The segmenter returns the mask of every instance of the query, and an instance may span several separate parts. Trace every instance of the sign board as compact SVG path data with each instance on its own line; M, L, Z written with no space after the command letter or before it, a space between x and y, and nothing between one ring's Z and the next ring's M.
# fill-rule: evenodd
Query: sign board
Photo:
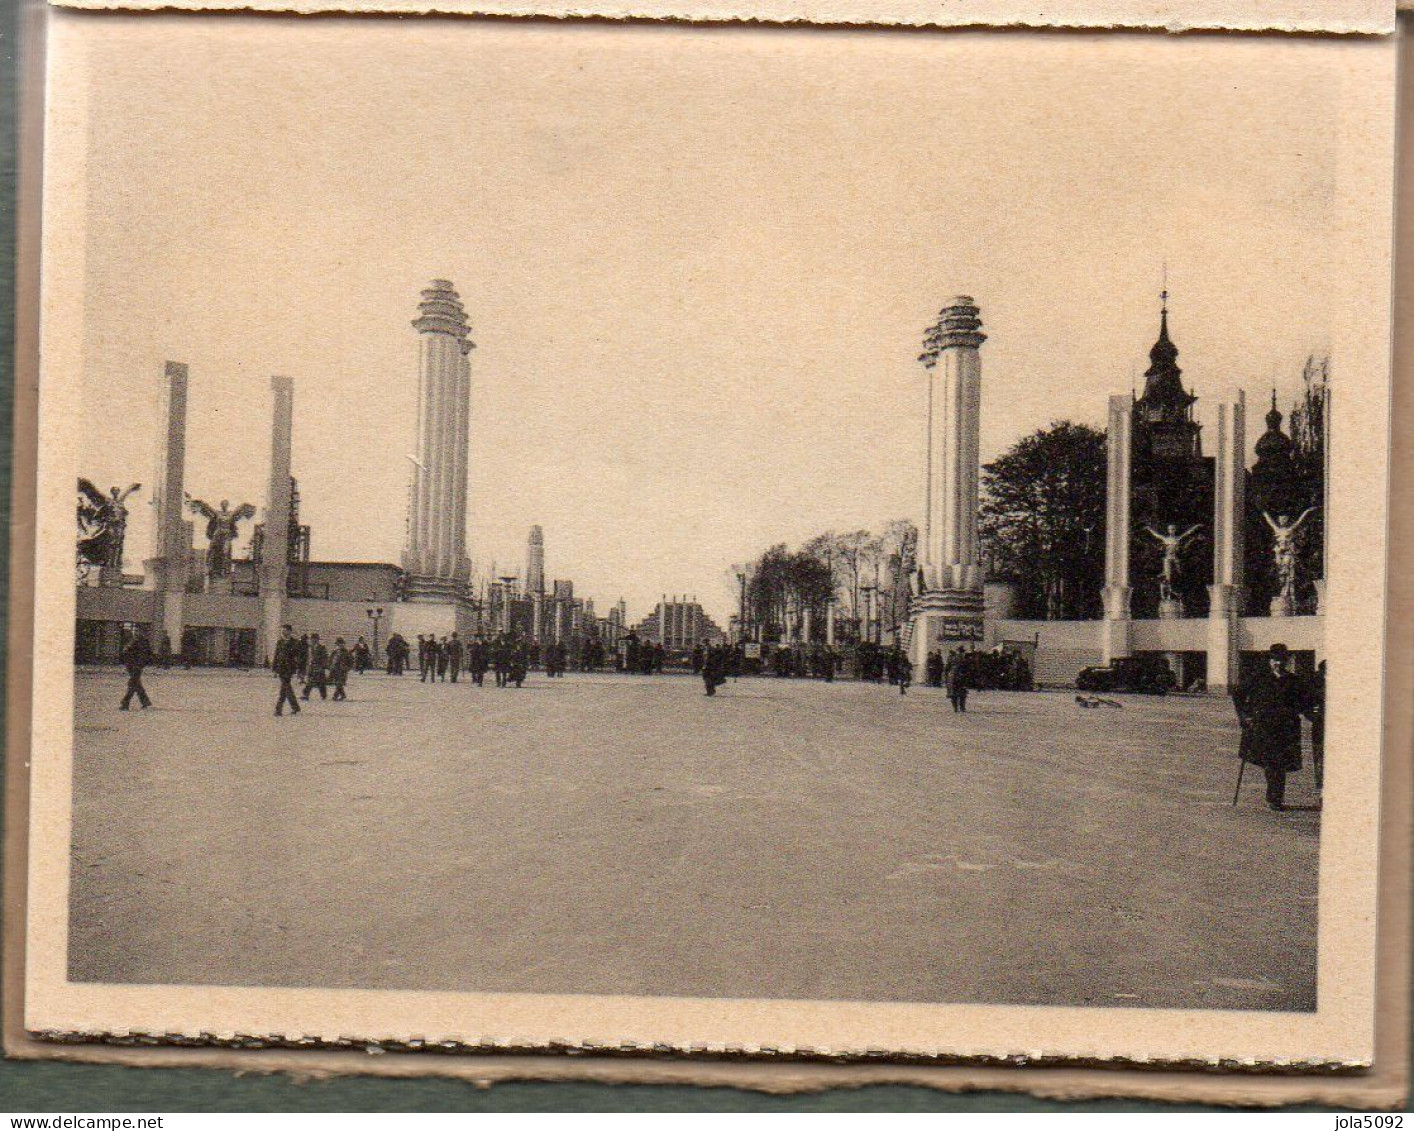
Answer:
M760 642L746 642L744 645L744 658L749 659L760 659L762 654L762 646Z
M945 640L981 641L983 637L983 625L981 621L969 620L943 619L940 639Z

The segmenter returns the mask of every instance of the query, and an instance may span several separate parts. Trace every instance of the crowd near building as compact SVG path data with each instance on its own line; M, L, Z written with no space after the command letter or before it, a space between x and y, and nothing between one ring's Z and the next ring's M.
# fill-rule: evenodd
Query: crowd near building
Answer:
M979 307L966 295L949 301L924 339L926 445L921 520L898 540L872 579L856 579L847 614L840 607L832 564L822 588L804 564L813 597L775 600L771 626L750 613L746 573L740 574L740 607L724 633L693 596L666 596L635 625L621 598L604 614L567 579L547 573L546 532L537 524L528 531L523 567L476 570L466 543L472 328L453 284L435 279L422 294L413 326L418 342L418 406L404 549L400 563L316 560L317 526L302 515L293 448L294 380L272 376L269 478L259 523L254 504L194 500L185 493L189 370L168 362L162 383L159 460L149 499L156 519L153 546L140 574L124 572L124 541L131 488L107 491L80 479L76 656L82 662L115 662L128 634L143 628L157 649L194 664L268 665L282 625L328 640L363 641L375 658L390 638L515 639L537 655L550 648L570 662L648 669L692 662L729 641L744 672L877 675L904 656L922 677L959 652L991 654L990 668L1061 686L1083 681L1085 669L1164 668L1175 687L1228 691L1272 644L1283 644L1308 671L1323 657L1325 470L1304 468L1274 400L1248 466L1246 398L1242 392L1217 400L1207 447L1195 411L1199 394L1184 385L1165 292L1143 389L1110 397L1105 436L1104 574L1091 619L1024 620L1013 616L1014 594L1005 578L989 576L979 529L983 326ZM1322 380L1319 401L1301 426L1321 430L1319 450L1327 452L1328 392Z
M128 512L137 488L105 492L80 479L76 659L88 663L116 663L126 637L142 629L157 652L192 665L262 666L269 663L283 624L291 625L297 637L317 633L326 641L364 642L378 660L389 638L514 636L537 650L561 645L572 663L594 643L608 657L629 632L627 610L621 598L602 618L569 579L547 579L545 533L539 525L530 529L523 572L475 574L467 546L471 326L453 284L435 279L423 293L413 325L418 341L418 410L404 549L400 563L315 560L317 527L302 517L293 449L294 380L272 376L269 483L258 524L255 505L191 499L186 492L189 373L187 365L169 361L162 376L158 465L149 498L155 517L153 548L140 573L124 572L124 549ZM249 534L245 555L236 551Z

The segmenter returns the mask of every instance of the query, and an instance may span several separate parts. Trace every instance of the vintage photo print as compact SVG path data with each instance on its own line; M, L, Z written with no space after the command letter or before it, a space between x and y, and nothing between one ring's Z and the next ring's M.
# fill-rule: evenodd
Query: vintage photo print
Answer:
M27 1030L63 1040L116 1034L444 1043L450 1047L647 1046L681 1050L1351 1066L1371 1060L1387 502L1394 44L1389 38L972 32L71 14L52 20L47 94Z

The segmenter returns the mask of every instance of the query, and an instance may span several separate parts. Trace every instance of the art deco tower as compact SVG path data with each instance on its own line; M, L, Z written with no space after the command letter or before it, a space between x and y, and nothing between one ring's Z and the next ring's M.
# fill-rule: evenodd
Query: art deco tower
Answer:
M914 601L912 647L917 657L926 657L929 650L982 639L983 583L978 536L981 373L979 348L985 340L977 307L969 296L958 296L941 310L937 323L927 331L924 353L919 357L927 373L927 459L924 512L920 543L921 593Z
M438 279L422 291L418 317L412 323L419 335L419 390L417 452L412 474L404 568L408 572L408 598L426 600L451 600L464 591L470 578L470 562L466 550L466 510L468 478L469 386L470 376L468 355L473 346L465 310L451 282Z
M525 574L525 589L528 594L543 594L545 590L544 559L544 541L542 528L538 525L533 525L530 530L527 547L527 558Z

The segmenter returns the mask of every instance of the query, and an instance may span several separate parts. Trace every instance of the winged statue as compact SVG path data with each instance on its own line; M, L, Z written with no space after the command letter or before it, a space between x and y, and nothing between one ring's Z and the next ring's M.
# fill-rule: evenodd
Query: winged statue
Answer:
M78 481L78 555L81 564L121 569L128 511L126 499L141 488L141 484L135 483L125 489L115 486L105 495L90 480L80 477Z
M232 571L232 546L238 536L238 523L256 516L256 508L247 502L231 511L228 500L222 500L219 511L203 500L188 498L189 509L207 519L205 534L208 540L207 561L207 574L210 579L227 577Z

